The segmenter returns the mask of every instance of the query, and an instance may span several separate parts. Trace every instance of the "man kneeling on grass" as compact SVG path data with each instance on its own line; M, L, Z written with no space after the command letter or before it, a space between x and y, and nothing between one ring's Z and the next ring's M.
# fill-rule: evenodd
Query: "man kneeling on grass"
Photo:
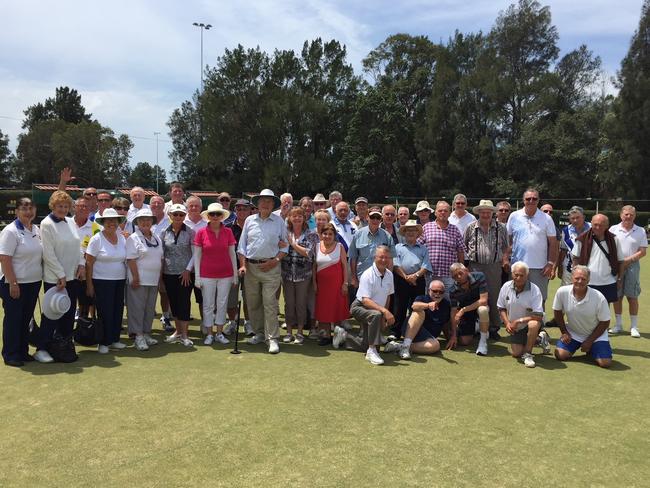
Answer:
M388 308L390 295L394 294L393 273L387 268L391 263L391 252L387 246L381 245L376 247L374 264L362 273L359 279L359 286L355 300L352 304L350 310L351 315L360 323L362 336L355 336L349 334L340 326L335 327L335 335L333 339L333 346L337 349L344 341L347 348L360 351L366 351L366 360L375 365L382 365L384 361L377 352L377 348L382 342L382 330L393 325L396 320Z
M532 368L536 366L532 352L533 347L537 338L543 318L542 294L538 286L528 279L529 273L528 265L522 261L518 261L511 266L513 280L508 281L502 286L497 303L502 321L511 337L511 353L513 357L522 358L526 367Z
M453 348L456 343L456 329L450 331L449 326L451 306L448 300L444 298L445 292L445 286L442 281L434 280L429 286L429 295L421 295L416 297L412 305L412 312L402 333L405 338L402 344L392 341L385 346L384 352L396 352L401 359L407 360L411 358L411 352L418 354L434 354L440 350L440 344L438 340L440 333L444 331L447 339L447 349Z
M556 344L555 357L560 361L568 360L579 348L584 352L591 355L599 367L607 368L611 365L612 357L612 351L608 338L607 330L611 319L609 307L607 300L600 292L588 286L590 277L590 270L587 266L578 265L573 267L572 276L572 285L563 286L558 289L553 302L554 318L562 334ZM564 319L566 313L568 324Z

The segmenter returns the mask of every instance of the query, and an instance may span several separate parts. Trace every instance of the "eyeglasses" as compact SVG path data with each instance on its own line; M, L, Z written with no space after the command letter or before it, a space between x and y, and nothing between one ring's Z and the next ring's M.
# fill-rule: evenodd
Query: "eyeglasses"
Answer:
M501 213L509 213L510 211L509 209L505 209L501 208L503 209L498 209L498 212Z
M525 200L524 201L528 202L537 201L540 199L537 197L527 197L523 199Z
M466 205L466 202L460 201L456 202L455 201L455 205Z
M552 214L552 210L543 210L543 212L548 214Z
M98 199L98 202L101 202L106 203L111 202L111 199L101 198L103 199Z
M95 192L86 192L88 193L84 193L84 196L96 197L98 194Z
M183 213L179 212L175 212L170 215L173 217L183 217L186 215Z
M219 217L224 215L222 214L224 213L216 211L218 212L208 212L208 216L211 217Z
M128 207L116 206L112 207L117 211L128 211L129 209Z
M222 202L229 202L232 200L229 198L220 198L219 201Z
M387 212L382 215L386 216L394 216L397 214L393 213Z

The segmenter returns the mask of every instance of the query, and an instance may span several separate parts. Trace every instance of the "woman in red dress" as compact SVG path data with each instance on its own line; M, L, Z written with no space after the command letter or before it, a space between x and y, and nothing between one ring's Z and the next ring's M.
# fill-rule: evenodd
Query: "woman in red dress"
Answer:
M331 334L332 324L347 319L349 315L347 277L347 256L344 248L336 239L337 231L332 223L327 223L320 230L321 241L318 248L316 259L316 271L313 275L314 279L314 289L316 294L315 317L325 334L319 341L319 345L327 345L332 343Z

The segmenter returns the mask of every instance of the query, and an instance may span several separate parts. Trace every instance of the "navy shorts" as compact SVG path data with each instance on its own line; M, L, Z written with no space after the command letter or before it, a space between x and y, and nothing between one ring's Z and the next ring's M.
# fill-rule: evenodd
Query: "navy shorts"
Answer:
M605 285L589 285L589 287L598 291L605 297L608 303L613 303L618 301L618 289L616 283Z
M478 318L478 313L475 311L465 312L457 328L457 336L474 336L477 330L476 325Z
M428 340L436 340L440 335L442 331L442 326L436 326L431 323L427 324L426 318L423 324L416 335L413 339L413 343L424 342ZM406 336L407 323L406 320L402 329L402 335Z
M611 359L613 355L610 343L606 340L602 341L597 341L593 343L588 354L595 359ZM573 338L569 344L564 344L561 340L557 340L556 344L556 348L566 350L572 354L579 349L582 343L574 339Z

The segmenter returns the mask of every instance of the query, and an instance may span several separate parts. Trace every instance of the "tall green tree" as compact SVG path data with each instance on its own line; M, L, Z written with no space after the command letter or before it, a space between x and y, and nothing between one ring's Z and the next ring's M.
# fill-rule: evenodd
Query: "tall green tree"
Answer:
M157 186L164 193L166 186L166 173L164 169L157 165L153 165L147 162L139 162L131 171L128 177L129 186L139 186L156 190Z
M8 135L4 134L0 128L0 186L4 187L11 185L11 171L14 164L14 157L9 147L9 139Z
M77 124L83 121L90 122L93 114L86 113L85 107L81 104L81 95L74 89L65 86L56 88L55 96L46 99L44 103L38 103L29 107L24 111L25 119L22 124L23 129L32 130L38 123L49 120L59 120L75 124Z

